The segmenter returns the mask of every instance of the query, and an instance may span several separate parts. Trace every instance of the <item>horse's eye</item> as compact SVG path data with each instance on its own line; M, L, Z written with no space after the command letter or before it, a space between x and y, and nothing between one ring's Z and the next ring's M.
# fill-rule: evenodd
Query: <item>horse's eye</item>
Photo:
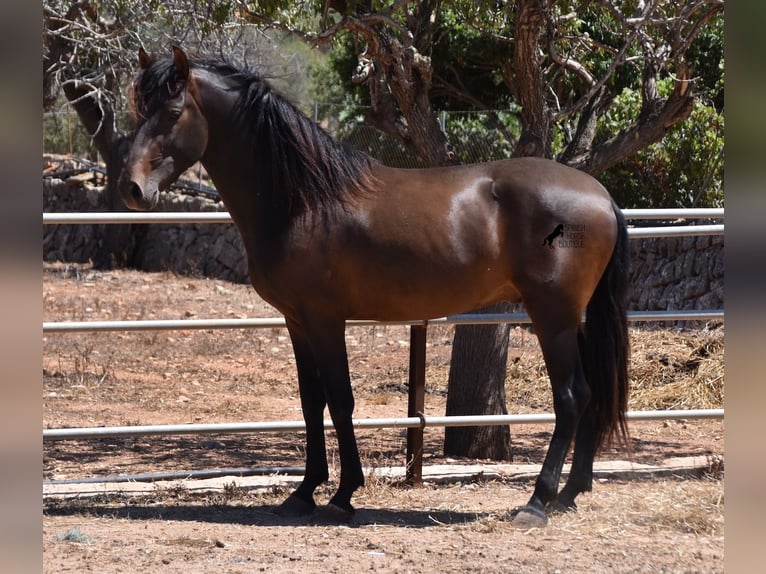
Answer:
M182 114L182 110L178 109L171 109L169 112L169 116L171 120L175 121L179 119Z

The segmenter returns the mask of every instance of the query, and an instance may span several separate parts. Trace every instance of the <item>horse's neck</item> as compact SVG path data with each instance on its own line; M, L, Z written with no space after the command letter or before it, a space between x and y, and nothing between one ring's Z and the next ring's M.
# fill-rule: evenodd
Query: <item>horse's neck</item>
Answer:
M249 212L253 210L252 200L257 194L257 176L254 172L253 163L249 157L250 153L247 137L246 128L238 123L235 108L237 97L236 91L227 89L222 80L209 72L204 72L196 78L202 111L208 123L208 145L201 161L214 183L224 202L231 212Z

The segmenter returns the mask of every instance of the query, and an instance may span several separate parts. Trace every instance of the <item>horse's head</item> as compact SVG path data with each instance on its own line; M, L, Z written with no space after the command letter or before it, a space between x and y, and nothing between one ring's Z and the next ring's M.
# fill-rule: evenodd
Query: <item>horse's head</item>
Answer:
M208 124L198 104L196 85L190 73L190 66L186 55L180 48L174 47L172 58L157 60L150 58L142 48L139 52L139 63L141 70L133 84L133 102L137 120L137 127L121 178L120 193L128 207L143 210L153 208L157 204L160 191L165 189L205 154L208 138Z

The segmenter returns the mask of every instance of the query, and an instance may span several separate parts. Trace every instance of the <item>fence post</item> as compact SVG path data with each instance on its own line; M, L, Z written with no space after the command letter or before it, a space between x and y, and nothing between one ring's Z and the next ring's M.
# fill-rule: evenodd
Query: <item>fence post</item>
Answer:
M408 417L420 417L424 423L424 410L427 322L420 325L411 325L410 348L409 383L408 394ZM406 477L405 482L413 487L422 485L423 446L424 424L419 427L407 429Z

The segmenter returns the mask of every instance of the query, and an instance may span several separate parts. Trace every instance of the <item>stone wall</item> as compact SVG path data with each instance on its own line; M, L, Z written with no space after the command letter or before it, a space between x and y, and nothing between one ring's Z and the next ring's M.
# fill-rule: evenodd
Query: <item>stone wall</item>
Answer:
M680 238L660 238L631 240L632 259L630 308L634 310L669 310L718 309L724 306L724 285L723 236ZM132 267L149 271L169 270L182 274L196 274L240 282L248 282L245 251L236 227L231 224L157 224L147 225L135 224L130 227L130 253L127 260ZM45 225L43 232L43 257L45 261L93 262L104 239L106 225ZM45 212L103 211L102 184L97 175L80 173L66 178L44 177L44 208ZM225 211L223 204L210 198L176 193L163 193L157 211Z
M630 308L634 310L699 310L724 308L724 236L700 236L676 238L645 238L631 240Z
M141 231L132 262L133 267L149 271L169 270L183 274L192 274L220 278L235 282L249 282L246 255L243 242L235 225L227 223L212 224L144 225ZM163 193L156 211L180 212L193 211L227 211L222 202L202 197Z
M171 271L183 274L194 274L220 278L236 282L247 282L247 262L241 237L233 224L217 223L213 224L146 225L142 224L125 225L130 238L125 248L129 251L124 258L130 266L147 271ZM69 175L75 169L65 160L55 161L55 169L49 170L52 175L43 178L43 209L47 212L76 212L105 211L104 185L98 173L87 171ZM107 225L46 225L43 229L43 260L48 261L63 261L83 263L95 261L106 239ZM179 212L226 211L222 202L204 196L177 192L161 194L157 211Z

